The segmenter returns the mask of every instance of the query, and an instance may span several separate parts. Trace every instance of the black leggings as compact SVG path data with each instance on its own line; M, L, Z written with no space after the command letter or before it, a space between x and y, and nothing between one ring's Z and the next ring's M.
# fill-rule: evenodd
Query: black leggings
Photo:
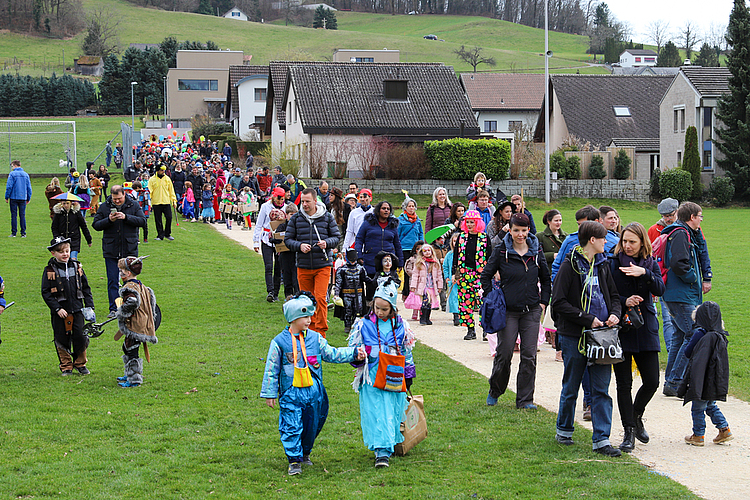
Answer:
M659 387L659 367L658 352L644 352L634 353L624 352L624 361L613 365L616 378L617 398L620 415L623 427L635 427L635 415L642 415L647 405ZM635 400L632 399L632 359L635 359L643 383L636 395Z

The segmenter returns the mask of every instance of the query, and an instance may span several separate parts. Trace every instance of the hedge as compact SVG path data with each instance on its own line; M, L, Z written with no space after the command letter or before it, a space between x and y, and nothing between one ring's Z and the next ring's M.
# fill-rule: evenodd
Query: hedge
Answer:
M433 178L444 180L457 180L472 179L477 172L482 172L489 178L497 181L506 179L510 168L511 152L510 143L504 140L490 139L475 139L456 138L439 141L425 141L424 146L425 154L431 167L431 174Z
M671 197L681 202L686 200L690 197L692 190L692 181L690 173L680 168L672 168L661 173L659 179L659 187L662 198Z
M714 177L709 186L708 192L710 198L716 206L723 206L730 202L734 196L735 192L734 186L730 178L726 177Z

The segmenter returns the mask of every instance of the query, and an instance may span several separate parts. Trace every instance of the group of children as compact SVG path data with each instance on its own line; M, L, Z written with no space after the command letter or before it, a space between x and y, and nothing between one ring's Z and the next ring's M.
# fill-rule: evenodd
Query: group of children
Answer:
M44 268L41 291L43 300L50 309L54 343L59 361L59 368L63 376L71 375L74 369L82 375L90 374L86 352L90 340L84 329L85 324L96 322L92 292L82 265L71 254L71 240L62 236L56 236L47 248L52 256ZM124 336L123 349L124 375L117 378L120 387L138 387L142 382L142 361L138 355L139 346L143 343L157 343L155 332L160 320L153 291L138 280L142 267L143 257L126 257L117 262L123 284L118 301L119 305L115 314L119 329L115 336L115 341ZM144 344L147 360L148 351Z

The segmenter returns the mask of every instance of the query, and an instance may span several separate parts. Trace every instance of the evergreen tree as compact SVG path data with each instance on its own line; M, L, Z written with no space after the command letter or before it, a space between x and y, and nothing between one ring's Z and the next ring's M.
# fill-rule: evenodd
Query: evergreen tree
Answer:
M34 79L29 90L30 100L29 116L45 116L46 112L46 95L45 88L46 78L42 77Z
M337 30L337 20L334 12L330 9L326 9L326 29L335 30Z
M324 28L324 21L326 18L326 14L324 6L320 5L314 10L313 28Z
M692 191L691 198L699 200L702 195L701 168L701 162L698 141L697 130L695 126L689 126L686 131L685 137L684 154L682 165L682 169L690 173L692 182Z
M55 95L57 91L58 85L58 79L54 71L48 82L45 89L47 109L45 114L48 116L56 116L55 103Z
M210 40L209 39L206 43L205 50L217 51L220 50L219 46L214 42Z
M624 149L620 149L617 154L614 161L615 165L613 173L613 177L616 179L621 180L629 179L631 172L631 160Z
M140 93L143 97L144 105L146 110L151 113L155 113L163 108L163 77L167 75L168 70L168 66L166 58L160 50L147 50L143 54L139 62L138 69Z
M735 0L727 29L726 39L730 49L727 58L727 66L731 74L728 80L729 93L722 96L718 102L716 117L724 126L715 128L718 138L714 144L725 157L716 159L718 165L725 170L733 182L737 195L745 198L750 196L750 126L748 114L750 103L750 74L747 69L750 65L750 13L744 0Z
M719 59L718 55L715 49L711 47L706 43L704 42L700 49L699 55L697 57L695 61L696 65L704 67L720 67Z
M195 12L199 14L209 15L213 15L213 11L209 0L200 0L200 3L198 8Z
M102 110L104 114L127 114L126 109L121 107L122 101L122 95L126 92L124 79L121 72L119 59L116 55L112 54L105 58L102 77L99 83L100 103Z
M169 68L176 68L176 56L179 44L174 36L169 36L164 39L160 44L160 49L164 54L167 60Z
M663 45L661 52L658 57L658 61L657 66L664 67L679 67L683 63L676 45L670 40Z

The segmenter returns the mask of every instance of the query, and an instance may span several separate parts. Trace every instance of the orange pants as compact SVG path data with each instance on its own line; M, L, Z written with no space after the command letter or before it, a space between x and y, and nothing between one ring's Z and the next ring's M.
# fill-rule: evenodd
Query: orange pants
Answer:
M327 293L331 270L330 266L317 269L305 269L297 268L299 290L312 293L318 303L309 328L319 333L325 338L328 327L328 321L327 317L328 313L326 297Z

